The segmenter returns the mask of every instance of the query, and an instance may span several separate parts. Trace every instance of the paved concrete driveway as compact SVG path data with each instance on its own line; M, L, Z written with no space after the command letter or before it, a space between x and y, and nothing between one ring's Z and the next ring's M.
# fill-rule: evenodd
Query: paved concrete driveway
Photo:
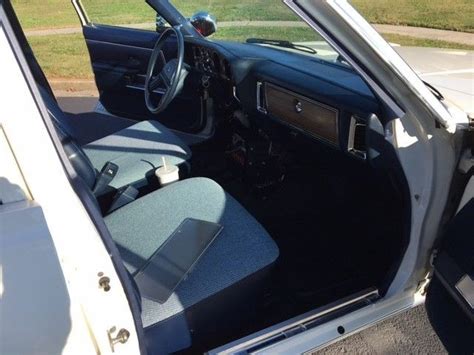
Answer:
M434 86L448 99L465 111L474 113L474 51L453 50L432 48L404 47L395 47L395 49L401 56L414 70L421 78Z
M474 51L418 47L403 47L396 44L391 44L398 53L411 67L421 78L435 87L444 95L446 99L458 106L464 111L468 113L474 113ZM301 42L297 44L309 46L315 49L318 53L318 55L328 60L336 60L337 54L324 42L319 41L317 42Z

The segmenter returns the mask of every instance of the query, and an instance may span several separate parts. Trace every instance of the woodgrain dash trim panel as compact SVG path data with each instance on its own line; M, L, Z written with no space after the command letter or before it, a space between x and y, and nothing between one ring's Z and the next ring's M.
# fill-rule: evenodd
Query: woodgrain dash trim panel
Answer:
M339 145L338 128L338 121L339 111L334 108L270 83L264 83L266 111L275 118L291 126L311 135L337 146Z

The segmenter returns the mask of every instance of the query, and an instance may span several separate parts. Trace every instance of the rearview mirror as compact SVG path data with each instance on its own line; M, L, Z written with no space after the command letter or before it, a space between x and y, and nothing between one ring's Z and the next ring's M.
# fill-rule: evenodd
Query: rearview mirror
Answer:
M207 37L211 35L216 32L217 28L217 22L215 17L204 11L202 11L194 14L190 19L191 23L202 36Z

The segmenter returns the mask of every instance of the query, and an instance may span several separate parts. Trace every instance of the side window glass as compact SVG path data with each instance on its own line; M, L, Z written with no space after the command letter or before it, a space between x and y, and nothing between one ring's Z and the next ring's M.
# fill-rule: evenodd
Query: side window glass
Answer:
M97 24L111 25L115 26L142 29L155 31L157 26L157 13L144 1L122 1L104 0L100 1L94 0L82 0L82 5L86 12L91 22Z

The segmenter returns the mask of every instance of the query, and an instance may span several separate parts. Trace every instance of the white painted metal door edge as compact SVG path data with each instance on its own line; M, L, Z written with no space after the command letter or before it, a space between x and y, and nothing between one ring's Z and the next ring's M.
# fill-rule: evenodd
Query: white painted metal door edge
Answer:
M4 26L0 28L0 46L2 61L0 68L0 96L2 100L0 120L34 201L41 206L54 242L67 285L71 301L71 312L72 332L76 323L84 323L76 329L88 327L88 332L79 334L71 333L63 353L81 353L81 340L94 343L97 354L124 354L139 353L139 345L133 317L127 298L110 257L98 232L83 205L74 191L69 181L52 139L59 141L56 135L49 132L46 127L28 84L13 50L12 44L7 37ZM115 326L117 331L123 328L130 332L130 336L126 344L119 344L112 349L108 333ZM99 285L99 272L110 278L110 289L107 293ZM37 96L38 91L35 85L30 83ZM17 341L28 341L26 338Z

